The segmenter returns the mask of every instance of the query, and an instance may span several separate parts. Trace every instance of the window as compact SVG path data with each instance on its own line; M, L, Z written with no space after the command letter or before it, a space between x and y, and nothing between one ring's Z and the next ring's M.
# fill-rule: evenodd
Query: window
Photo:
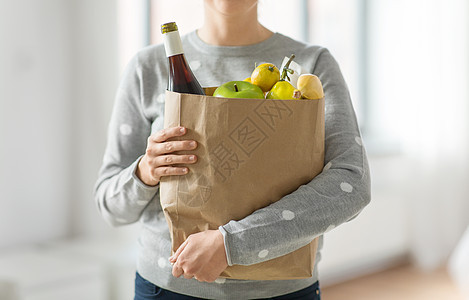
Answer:
M117 15L118 37L118 67L121 74L125 67L136 52L143 47L150 44L149 31L150 33L149 20L150 15L149 12L149 0L117 0Z

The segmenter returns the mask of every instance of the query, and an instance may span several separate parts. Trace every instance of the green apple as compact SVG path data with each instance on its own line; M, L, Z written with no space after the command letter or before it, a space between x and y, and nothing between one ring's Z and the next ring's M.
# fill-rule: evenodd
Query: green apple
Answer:
M234 98L253 98L262 99L264 98L264 94L261 88L249 82L245 81L230 81L220 86L214 91L213 96L217 97Z

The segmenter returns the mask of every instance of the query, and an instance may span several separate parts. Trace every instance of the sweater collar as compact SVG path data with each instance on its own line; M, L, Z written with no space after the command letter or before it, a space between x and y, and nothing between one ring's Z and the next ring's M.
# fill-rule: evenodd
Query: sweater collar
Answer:
M208 44L201 40L196 31L192 31L186 35L187 41L198 51L212 55L235 56L248 56L264 51L271 49L275 47L276 41L280 38L281 34L275 33L267 39L259 43L250 45L242 46L220 46L212 45Z

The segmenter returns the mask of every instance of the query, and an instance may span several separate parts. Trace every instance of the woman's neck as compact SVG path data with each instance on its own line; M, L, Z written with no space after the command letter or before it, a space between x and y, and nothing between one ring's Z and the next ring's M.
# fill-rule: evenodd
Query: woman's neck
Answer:
M230 16L205 10L205 21L203 25L197 32L200 38L205 42L212 45L223 46L241 46L259 43L271 37L273 33L258 22L257 15L257 9L250 11L246 14Z

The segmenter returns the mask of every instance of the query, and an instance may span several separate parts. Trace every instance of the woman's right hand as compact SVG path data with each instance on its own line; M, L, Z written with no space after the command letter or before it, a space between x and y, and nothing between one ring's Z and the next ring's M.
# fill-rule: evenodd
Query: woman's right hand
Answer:
M147 185L154 186L158 184L162 176L183 175L187 174L189 170L187 167L177 166L183 164L194 164L197 160L197 156L192 154L173 154L174 152L181 151L194 150L197 146L197 142L192 140L172 141L168 141L170 138L182 136L187 133L187 129L183 127L173 127L161 130L153 134L149 137L145 154L138 164L136 174L141 181Z

